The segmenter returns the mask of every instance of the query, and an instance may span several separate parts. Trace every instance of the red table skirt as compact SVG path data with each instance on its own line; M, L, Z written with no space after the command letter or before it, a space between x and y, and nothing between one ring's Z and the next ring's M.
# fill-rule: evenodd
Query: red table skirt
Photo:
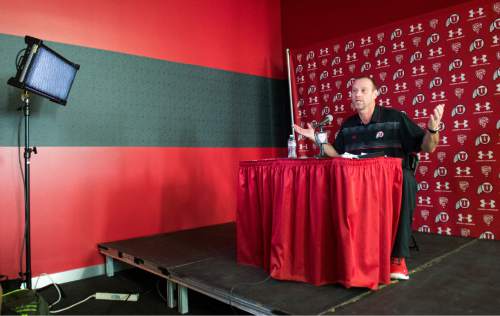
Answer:
M381 283L386 284L390 282L390 255L397 229L402 193L402 159L392 158L375 158L355 160L335 158L331 159L282 159L240 162L238 194L237 225L237 262L262 267L275 279L303 281L317 285L340 283L347 287L366 287L374 289Z

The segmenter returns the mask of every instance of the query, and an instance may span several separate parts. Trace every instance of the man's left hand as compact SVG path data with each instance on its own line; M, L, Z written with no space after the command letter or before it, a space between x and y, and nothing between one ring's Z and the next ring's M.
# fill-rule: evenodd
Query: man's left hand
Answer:
M434 108L433 112L430 117L427 127L432 130L438 130L443 115L444 109L444 104L440 104Z

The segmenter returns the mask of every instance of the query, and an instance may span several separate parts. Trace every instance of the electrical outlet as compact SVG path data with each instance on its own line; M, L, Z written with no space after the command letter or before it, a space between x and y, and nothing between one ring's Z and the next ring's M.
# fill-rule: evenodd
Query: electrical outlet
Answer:
M138 301L139 297L139 294L133 294L113 293L98 292L95 294L95 298L101 300L106 300L127 301L134 301L132 302Z

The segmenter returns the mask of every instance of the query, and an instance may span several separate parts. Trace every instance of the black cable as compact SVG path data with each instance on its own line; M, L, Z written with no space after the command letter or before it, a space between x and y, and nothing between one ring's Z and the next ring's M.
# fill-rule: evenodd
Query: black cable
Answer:
M22 49L17 53L15 60L16 68L17 72L18 71L20 70L21 64L24 58L24 55L20 55L23 54L26 50L26 48Z

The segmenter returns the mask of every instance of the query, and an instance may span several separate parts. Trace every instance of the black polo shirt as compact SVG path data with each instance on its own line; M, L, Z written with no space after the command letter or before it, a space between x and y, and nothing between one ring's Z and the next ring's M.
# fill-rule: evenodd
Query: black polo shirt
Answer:
M349 117L342 125L333 145L336 151L340 154L347 152L352 154L371 153L382 153L390 157L395 157L404 158L404 163L406 163L409 155L420 151L425 132L402 112L390 108L375 106L374 112L370 121L367 125L363 124L358 114Z

